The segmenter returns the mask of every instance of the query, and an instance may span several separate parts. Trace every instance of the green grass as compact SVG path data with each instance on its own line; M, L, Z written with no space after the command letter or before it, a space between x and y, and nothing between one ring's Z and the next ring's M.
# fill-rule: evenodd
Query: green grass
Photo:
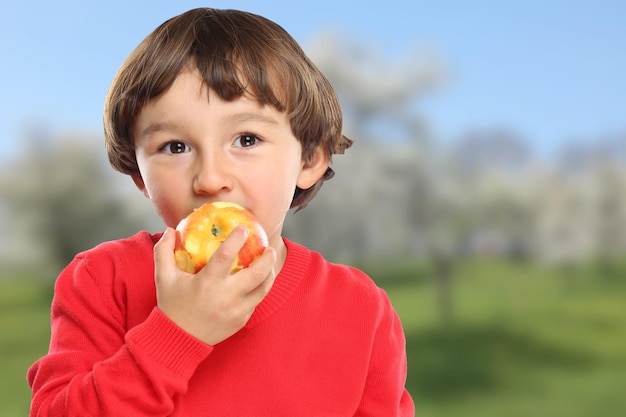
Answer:
M0 380L0 414L4 417L22 417L28 414L31 393L26 380L26 373L29 366L47 351L50 331L49 326L50 294L49 287L43 286L35 281L26 279L17 280L0 281L0 332L2 336L0 340L0 372L2 376Z
M418 417L524 417L528 416L569 417L603 416L614 417L626 415L626 399L623 393L626 386L626 268L607 271L591 267L573 270L557 270L526 263L509 263L497 260L463 262L455 268L451 288L452 310L448 321L442 322L436 283L430 267L424 263L408 262L392 265L371 265L364 267L387 291L402 320L406 332L409 367L407 386L416 403ZM30 394L25 377L26 369L46 351L49 337L49 290L30 280L0 282L0 369L0 416L10 417L27 416Z
M623 393L626 381L626 270L617 278L607 279L593 270L560 271L527 264L519 264L496 261L475 261L465 263L456 270L452 290L453 319L443 323L438 308L435 282L432 277L426 280L422 278L423 267L416 268L414 283L410 284L404 278L402 286L392 282L385 286L402 319L406 331L409 368L407 386L417 404L417 416L508 416L626 416L626 399Z

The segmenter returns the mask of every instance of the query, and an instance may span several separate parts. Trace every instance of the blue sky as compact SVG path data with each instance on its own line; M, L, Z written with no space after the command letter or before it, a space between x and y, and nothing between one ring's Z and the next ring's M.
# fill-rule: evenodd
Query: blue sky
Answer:
M19 148L18 140L32 127L43 127L55 134L71 131L101 132L102 103L112 77L129 52L161 22L190 8L202 6L245 9L277 21L305 47L318 34L330 28L337 29L353 38L388 52L390 58L401 56L416 43L433 50L449 70L450 80L444 88L424 98L418 107L437 135L444 139L452 139L468 129L478 128L507 127L532 141L538 150L552 150L567 140L593 140L602 136L626 132L626 2L618 0L576 1L452 1L388 0L383 2L322 0L308 2L280 1L151 1L111 0L98 2L76 1L8 1L3 4L0 38L2 91L0 103L0 140L6 157Z

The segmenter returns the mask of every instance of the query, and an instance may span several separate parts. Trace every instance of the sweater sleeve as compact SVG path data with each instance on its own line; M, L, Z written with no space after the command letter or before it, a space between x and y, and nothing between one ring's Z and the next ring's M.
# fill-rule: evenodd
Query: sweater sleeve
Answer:
M57 280L51 315L51 340L48 354L39 360L29 369L27 377L33 392L30 416L168 416L174 408L174 397L186 391L188 382L200 362L210 354L212 348L184 332L155 307L143 322L128 331L124 311L123 294L117 294L109 282L115 273L107 262L90 265L84 256L79 256L62 272Z
M380 289L380 293L383 300L383 306L380 313L378 325L373 342L372 353L367 378L361 403L354 417L378 416L401 417L413 417L415 413L415 405L405 386L407 373L406 341L400 320L385 293Z

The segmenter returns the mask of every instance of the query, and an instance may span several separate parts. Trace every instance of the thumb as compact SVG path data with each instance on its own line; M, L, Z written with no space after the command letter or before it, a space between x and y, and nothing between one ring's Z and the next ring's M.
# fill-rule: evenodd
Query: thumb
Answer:
M155 244L154 251L155 275L157 282L164 279L175 276L176 272L176 268L174 253L176 241L176 231L172 228L168 227L159 241Z

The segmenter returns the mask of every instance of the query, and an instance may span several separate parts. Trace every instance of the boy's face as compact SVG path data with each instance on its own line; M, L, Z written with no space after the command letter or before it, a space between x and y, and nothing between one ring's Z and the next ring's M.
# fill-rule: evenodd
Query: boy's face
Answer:
M208 201L232 201L249 209L257 216L267 232L272 246L282 247L281 235L284 218L290 206L296 186L304 189L309 188L322 176L328 165L328 160L320 148L311 161L302 161L300 143L293 135L286 115L269 106L262 107L254 99L244 96L231 102L222 101L218 95L205 87L198 72L189 70L181 73L169 90L146 105L139 114L133 129L137 160L141 174L133 177L136 184L152 202L166 225L173 227L195 208Z

